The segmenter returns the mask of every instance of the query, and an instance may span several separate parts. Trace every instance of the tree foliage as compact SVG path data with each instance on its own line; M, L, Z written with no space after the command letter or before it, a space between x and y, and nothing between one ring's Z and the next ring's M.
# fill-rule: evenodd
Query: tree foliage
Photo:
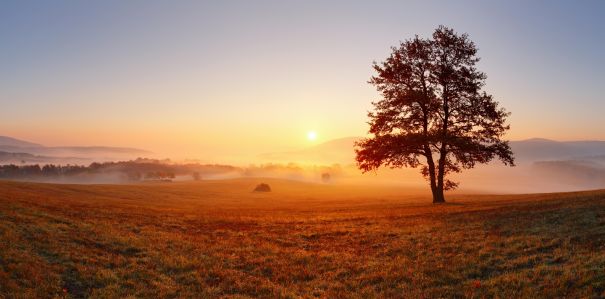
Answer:
M450 174L474 167L478 163L486 163L497 157L506 165L514 166L514 158L507 141L502 139L509 126L505 121L509 114L493 97L481 89L485 86L486 74L477 70L476 64L479 60L476 47L466 34L458 34L448 27L440 26L434 32L431 39L417 37L402 42L398 48L393 47L390 55L383 63L374 63L375 74L369 82L376 87L382 98L373 103L374 110L369 113L370 137L362 140L356 144L356 158L359 168L365 172L384 166L395 168L405 167L420 168L422 174L430 183L434 202L445 202L443 191L456 188L459 184L446 178Z

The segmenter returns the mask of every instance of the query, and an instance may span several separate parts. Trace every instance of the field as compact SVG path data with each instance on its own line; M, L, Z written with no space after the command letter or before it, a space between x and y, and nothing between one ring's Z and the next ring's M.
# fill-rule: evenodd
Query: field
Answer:
M448 204L433 206L424 190L378 187L320 185L279 180L240 179L236 180L120 185L60 185L0 181L0 298L143 298L245 298L252 297L275 298L335 298L534 297L605 297L605 191L524 195L450 195ZM273 193L255 193L250 191L261 181L270 183Z

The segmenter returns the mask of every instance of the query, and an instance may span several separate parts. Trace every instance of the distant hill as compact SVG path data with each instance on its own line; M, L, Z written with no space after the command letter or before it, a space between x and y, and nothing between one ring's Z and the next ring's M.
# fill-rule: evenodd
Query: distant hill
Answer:
M29 153L15 152L10 152L0 151L0 164L15 164L19 165L24 164L69 164L82 165L91 163L93 160L89 158L67 157L58 157L50 156L34 155Z
M518 141L511 141L510 144L513 151L518 162L529 162L555 160L588 159L601 159L605 154L605 141L556 141L538 138ZM269 153L260 155L260 158L266 161L285 162L317 163L326 164L338 163L345 164L355 163L354 143L362 137L347 137L345 138L335 139L309 148L296 151L276 153Z
M38 147L30 147L10 146L0 145L0 151L16 153L26 153L36 155L44 155L72 156L96 154L106 154L129 155L141 155L150 154L151 152L145 150L134 148L113 147L97 146L78 146L56 147L46 147L42 146Z
M4 162L9 161L17 161L32 160L36 160L42 158L48 158L50 157L45 157L33 155L28 153L15 153L0 151L0 161Z
M518 141L512 141L511 146L517 160L522 161L565 160L591 158L605 155L605 141L557 141L537 138Z
M335 139L303 150L287 152L262 154L259 156L262 160L276 162L290 162L307 163L330 164L338 163L341 164L349 164L354 163L354 143L361 138L355 137L347 137L345 138Z
M4 152L0 157L0 163L14 162L16 160L21 160L35 162L52 162L56 163L60 162L69 163L89 163L93 161L108 161L116 159L128 159L151 155L152 153L143 149L120 147L96 146L66 146L48 147L43 145L5 136L0 136L0 151Z
M59 155L63 156L66 155L82 155L98 154L139 155L143 155L152 153L146 150L134 148L118 147L96 146L66 146L64 147L52 147L32 148L28 148L28 152L36 154Z
M5 136L0 136L0 146L5 147L42 147L42 145L17 139L11 137Z

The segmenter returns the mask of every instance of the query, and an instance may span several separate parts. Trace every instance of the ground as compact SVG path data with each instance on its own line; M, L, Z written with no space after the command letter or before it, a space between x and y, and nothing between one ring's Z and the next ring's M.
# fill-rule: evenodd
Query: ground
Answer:
M140 298L245 298L252 297L275 298L330 298L539 297L605 297L605 191L524 195L450 195L448 204L432 205L425 191L381 186L340 186L300 183L281 180L239 179L235 180L121 185L60 185L12 182L0 182L0 298ZM271 193L250 192L261 182L270 183Z

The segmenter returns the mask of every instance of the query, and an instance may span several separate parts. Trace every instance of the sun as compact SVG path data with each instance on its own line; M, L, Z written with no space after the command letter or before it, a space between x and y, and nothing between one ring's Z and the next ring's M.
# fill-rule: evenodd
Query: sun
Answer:
M309 131L307 134L307 139L311 141L312 141L316 140L317 136L316 132L314 131Z

